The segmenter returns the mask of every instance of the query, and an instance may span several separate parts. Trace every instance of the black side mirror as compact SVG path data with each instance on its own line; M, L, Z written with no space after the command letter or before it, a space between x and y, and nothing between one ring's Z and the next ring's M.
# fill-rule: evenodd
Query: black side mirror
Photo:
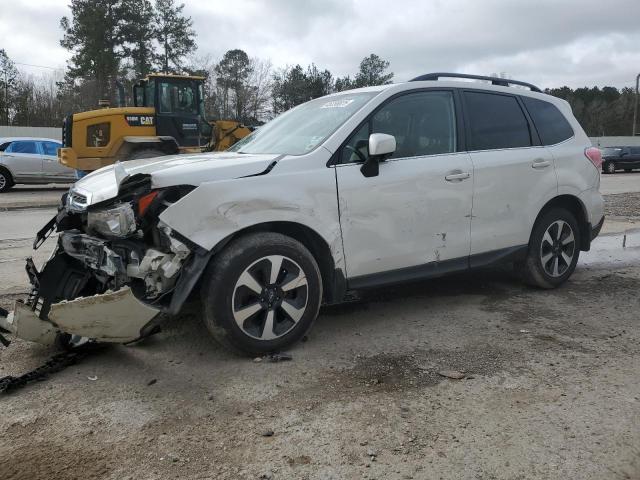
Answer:
M368 178L380 175L379 174L379 158L376 156L369 156L367 160L361 165L360 170L363 176Z

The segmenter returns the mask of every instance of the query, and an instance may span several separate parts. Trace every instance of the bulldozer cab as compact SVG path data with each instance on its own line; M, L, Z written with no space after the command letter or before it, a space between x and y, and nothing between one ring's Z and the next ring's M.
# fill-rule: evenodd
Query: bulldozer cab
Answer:
M204 77L168 75L164 74L151 74L147 78L136 83L133 90L134 103L135 107L153 107L155 111L156 132L158 136L173 137L181 147L200 147L208 144L212 135L212 126L205 120L204 109L204 96L203 85Z

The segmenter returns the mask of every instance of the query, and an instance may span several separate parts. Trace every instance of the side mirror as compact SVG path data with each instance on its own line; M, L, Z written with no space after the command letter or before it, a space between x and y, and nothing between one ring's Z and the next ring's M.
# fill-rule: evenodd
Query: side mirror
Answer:
M396 148L396 141L394 136L380 133L375 133L370 135L368 149L369 153L369 157L363 164L360 169L363 176L368 177L378 176L379 172L379 162L383 161L395 152Z
M369 140L369 155L375 157L388 156L394 153L396 149L396 141L394 136L386 134L379 133L375 133L370 135Z

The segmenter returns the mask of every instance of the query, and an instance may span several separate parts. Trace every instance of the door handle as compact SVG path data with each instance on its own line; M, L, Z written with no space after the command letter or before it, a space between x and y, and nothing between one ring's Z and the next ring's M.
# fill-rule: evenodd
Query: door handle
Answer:
M445 176L445 180L449 181L450 182L461 181L470 178L471 174L467 172L463 172L459 170L456 170Z
M532 168L536 169L540 169L545 168L551 165L550 161L546 160L538 159L539 160L535 160L532 164Z

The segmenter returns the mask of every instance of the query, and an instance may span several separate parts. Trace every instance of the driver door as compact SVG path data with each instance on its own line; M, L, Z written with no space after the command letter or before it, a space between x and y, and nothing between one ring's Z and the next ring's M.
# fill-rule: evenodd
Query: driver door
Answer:
M473 166L468 153L458 151L458 129L461 122L456 112L453 90L430 90L410 93L391 99L357 129L342 149L336 170L341 223L349 287L360 288L385 283L424 277L450 270L465 269L468 265L473 182ZM394 155L379 165L379 175L366 179L359 170L368 153L368 136L373 133L384 133L394 135L397 145Z

